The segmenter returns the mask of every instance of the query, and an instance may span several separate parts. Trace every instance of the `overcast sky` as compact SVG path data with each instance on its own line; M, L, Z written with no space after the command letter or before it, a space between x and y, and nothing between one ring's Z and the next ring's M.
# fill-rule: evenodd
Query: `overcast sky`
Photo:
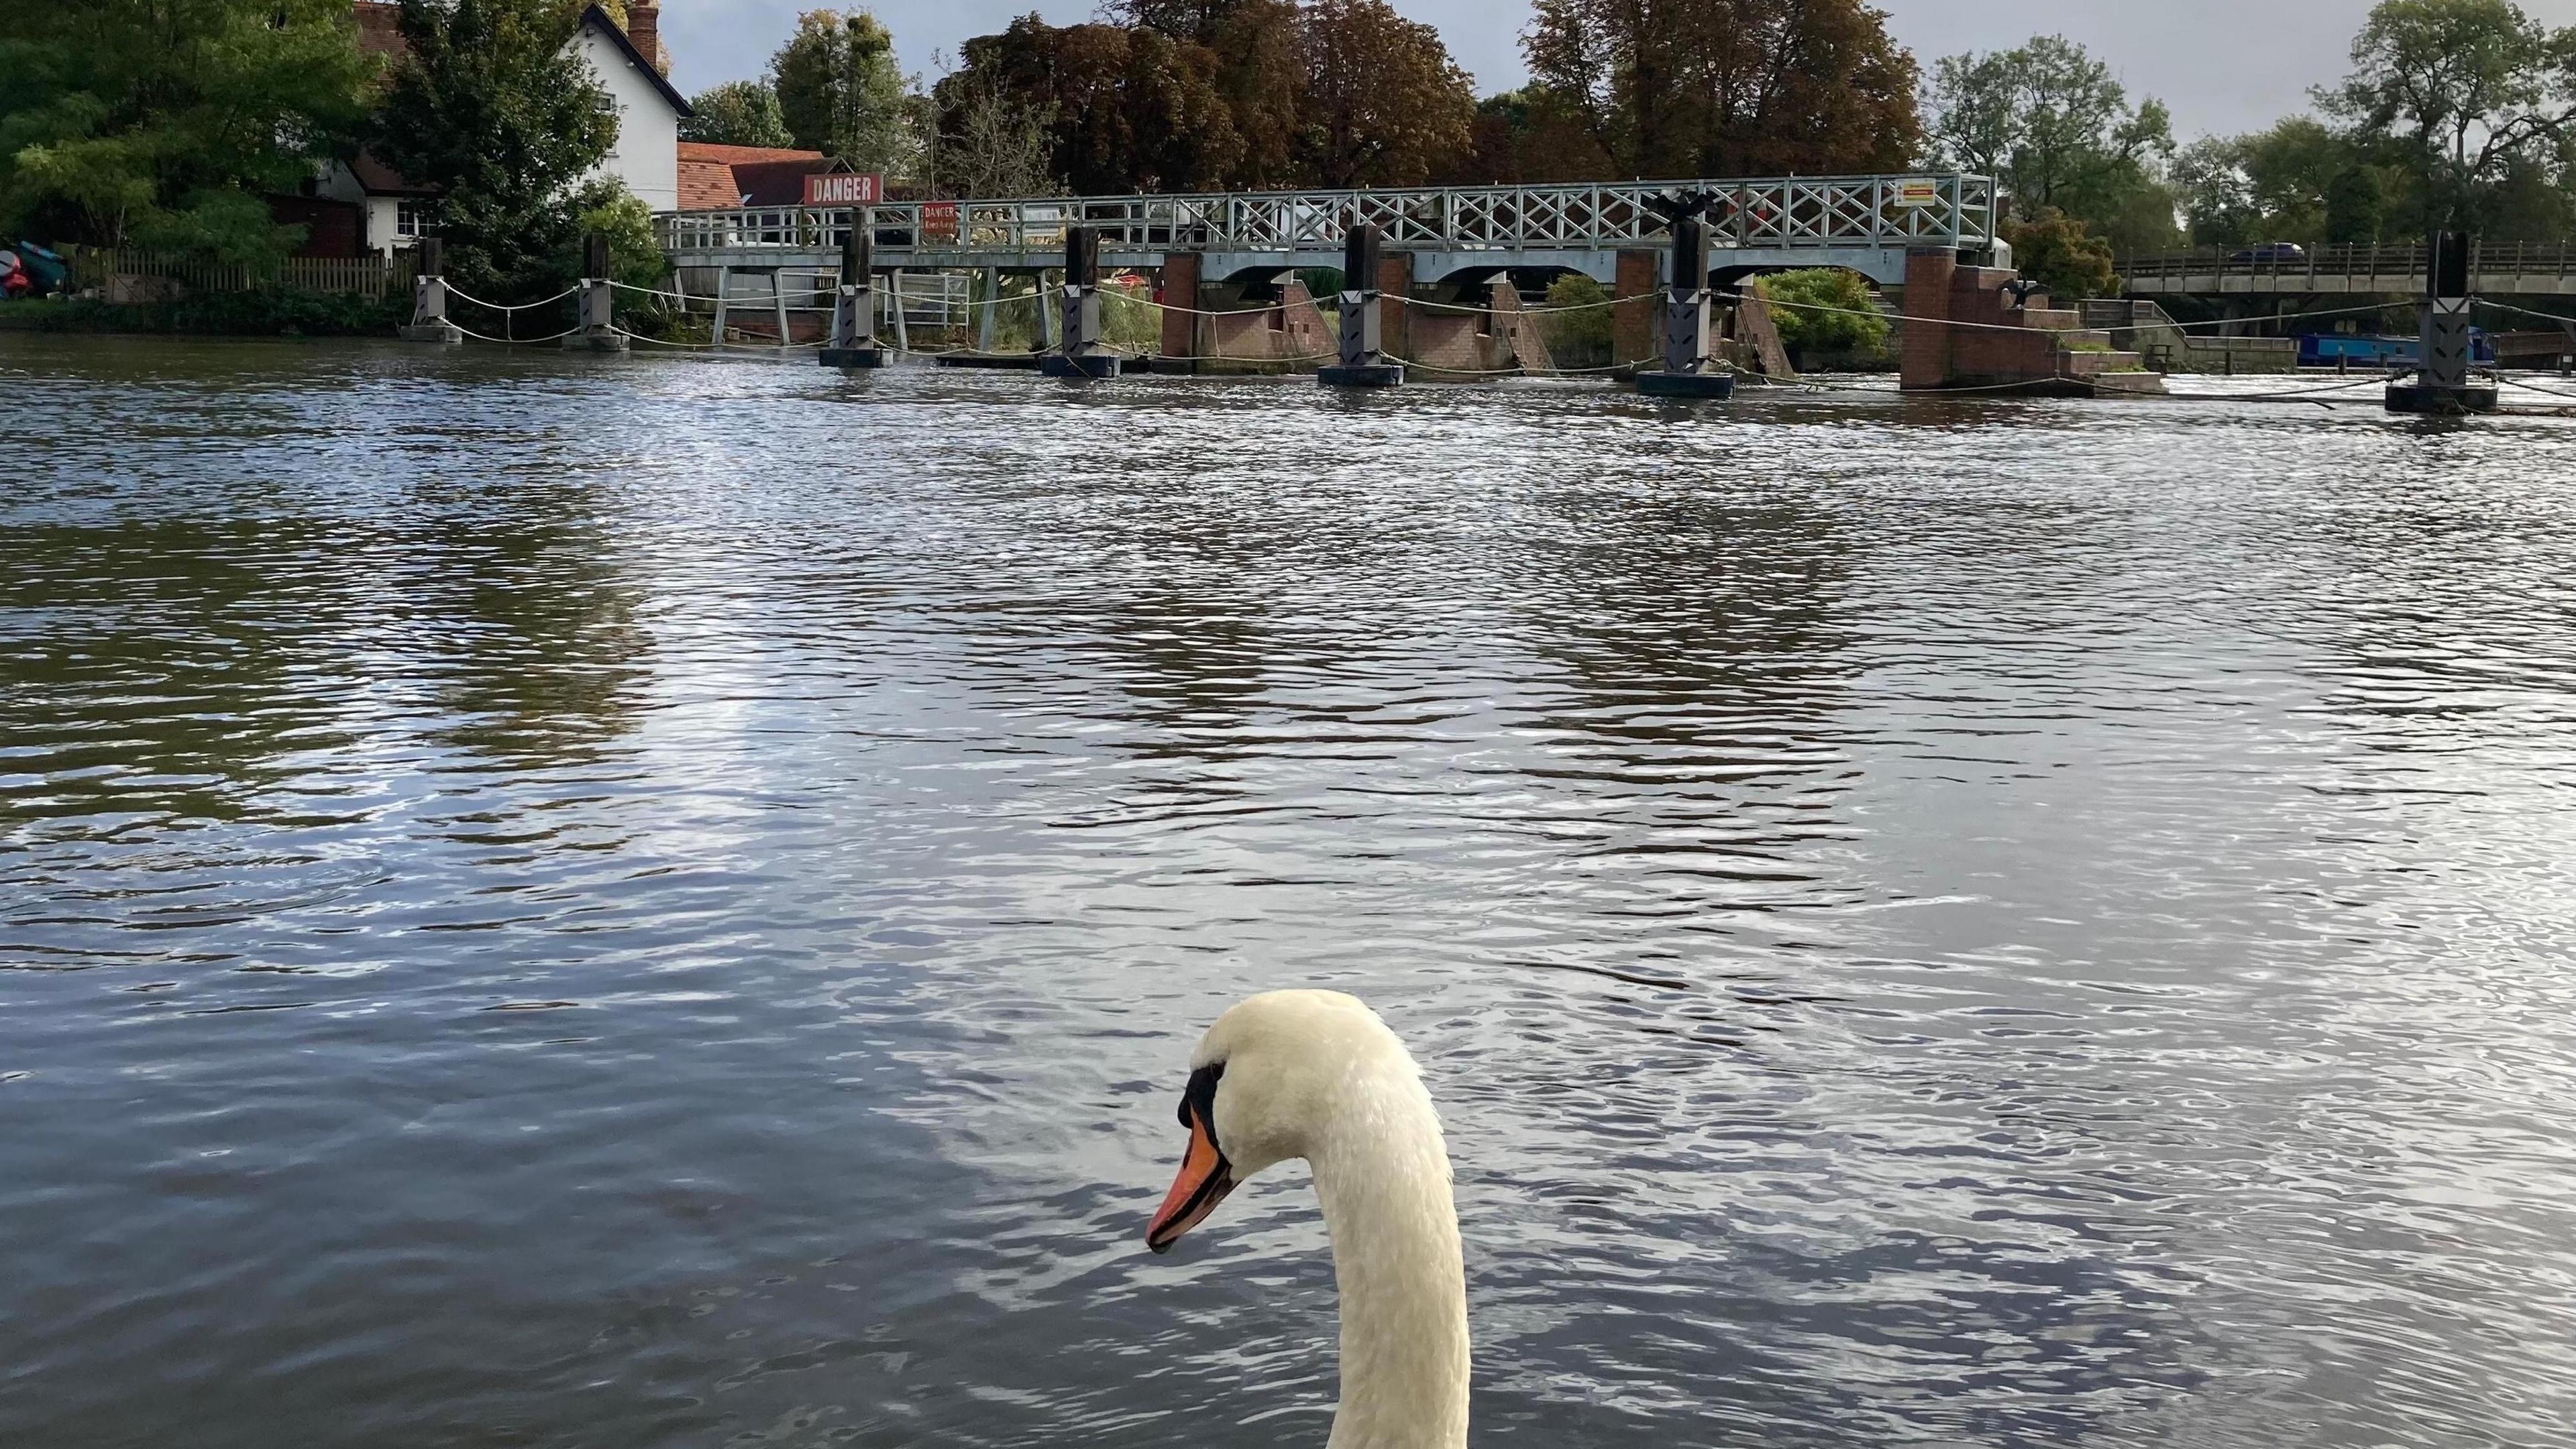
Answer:
M2135 95L2158 95L2171 107L2178 136L2253 130L2306 105L2307 87L2342 75L2350 40L2369 8L2367 0L1879 0L1897 37L1928 65L1938 55L2011 46L2037 32L2066 34L2112 64ZM663 31L673 53L673 80L685 91L759 74L801 10L849 0L663 0ZM962 38L1000 30L1014 16L1035 10L1059 25L1091 18L1098 0L875 0L871 7L894 33L904 67L935 78L934 51L953 59ZM1529 15L1528 0L1391 0L1399 12L1437 25L1459 61L1475 75L1481 94L1510 88L1525 79L1517 38ZM2576 0L2522 0L2525 11L2553 25L2576 25Z

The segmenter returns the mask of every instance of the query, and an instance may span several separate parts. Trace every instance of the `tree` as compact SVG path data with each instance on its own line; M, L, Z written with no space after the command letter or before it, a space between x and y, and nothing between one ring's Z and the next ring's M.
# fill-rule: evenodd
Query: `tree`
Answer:
M784 120L775 88L765 79L725 82L690 99L693 115L680 121L680 136L685 140L735 146L789 148L796 143Z
M904 174L918 167L922 139L915 133L905 82L893 54L891 36L870 12L862 9L843 13L826 9L800 14L797 31L772 59L770 76L784 124L798 146L822 151L860 170Z
M1263 189L1293 186L1304 181L1298 144L1307 101L1306 19L1292 0L1207 0L1205 8L1218 11L1201 42L1216 56L1216 88L1227 106L1243 150L1225 180L1234 189Z
M1774 304L1772 316L1785 350L1802 355L1829 353L1876 354L1884 351L1891 327L1879 310L1865 280L1856 273L1841 268L1818 268L1786 272L1763 278L1756 285L1757 294Z
M2265 131L2233 137L2207 137L2177 151L2170 173L2195 241L2207 245L2234 246L2261 241L2370 242L2387 234L2392 181L2367 139L2336 131L2309 116L2287 118Z
M1996 176L2004 183L2020 216L2033 217L2053 208L2098 224L2165 213L2162 231L2171 232L2170 201L2161 195L2160 167L2175 151L2168 114L2153 98L2133 106L2108 66L2063 37L2039 36L2012 50L1943 58L1935 66L1928 143L1936 163Z
M1576 107L1542 85L1531 85L1480 100L1471 130L1469 152L1452 165L1446 181L1462 185L1590 180L1612 175L1615 169L1613 160L1583 123Z
M2005 239L2011 248L2015 265L2022 275L2039 283L2053 300L2062 304L2111 293L2118 287L2111 248L2105 238L2089 233L2081 223L2054 210L2005 226Z
M1405 19L1380 0L1312 0L1305 13L1306 96L1301 145L1307 177L1327 187L1424 185L1468 150L1476 106L1471 83L1431 26Z
M2414 174L2426 227L2478 224L2494 218L2499 190L2510 178L2563 184L2576 146L2576 29L2547 30L2508 0L2379 0L2351 46L2354 71L2341 86L2315 91L2320 106L2361 135L2392 140Z
M955 116L962 101L984 87L1022 113L1046 115L1050 136L1049 172L1079 194L1212 189L1222 186L1244 151L1230 112L1215 86L1217 61L1209 49L1150 29L1099 24L1054 27L1027 15L1001 33L967 40L961 69L941 82L943 116Z
M579 236L580 179L605 160L618 127L611 101L570 46L577 16L556 0L403 0L400 26L410 54L391 76L368 144L371 151L406 177L438 188L437 222L446 246L445 273L468 291L501 301L525 295L569 271Z
M1637 0L1538 0L1523 44L1533 80L1567 103L1621 174L1675 177L1885 171L1909 165L1920 141L1914 61L1887 33L1883 13L1857 0L1671 0L1652 7Z
M138 242L235 262L280 257L301 239L300 229L275 226L260 196L297 189L362 126L370 64L358 53L346 0L90 0L82 4L20 4L0 7L0 223L11 237L29 232L110 245Z
M926 166L934 193L946 197L993 198L1044 196L1063 189L1052 169L1052 112L1036 110L1004 92L987 76L962 75L942 80L931 107Z

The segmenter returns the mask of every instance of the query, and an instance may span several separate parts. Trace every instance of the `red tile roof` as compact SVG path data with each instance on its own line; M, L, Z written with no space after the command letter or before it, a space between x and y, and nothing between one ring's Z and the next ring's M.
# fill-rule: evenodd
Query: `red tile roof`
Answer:
M685 141L678 142L680 210L727 210L741 205L788 206L802 202L804 176L836 170L839 165L818 151L783 148L747 147Z
M781 148L736 146L683 140L678 143L678 156L683 162L700 161L726 164L794 161L821 162L826 160L824 153L817 151Z
M358 47L363 54L397 62L408 55L408 44L399 32L401 8L397 0L355 0L353 11L358 31Z
M682 142L678 171L678 209L682 211L727 210L741 205L742 193L737 189L732 168L719 162L692 159L687 155L691 143Z

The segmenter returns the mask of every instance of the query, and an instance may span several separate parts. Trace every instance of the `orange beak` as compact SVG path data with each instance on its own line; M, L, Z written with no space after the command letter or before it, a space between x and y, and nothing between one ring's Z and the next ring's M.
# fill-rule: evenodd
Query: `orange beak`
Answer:
M1236 1185L1231 1176L1230 1166L1203 1124L1194 1113L1189 1119L1190 1135L1184 1158L1169 1193L1148 1224L1146 1242L1155 1253L1166 1252L1178 1238L1205 1219Z

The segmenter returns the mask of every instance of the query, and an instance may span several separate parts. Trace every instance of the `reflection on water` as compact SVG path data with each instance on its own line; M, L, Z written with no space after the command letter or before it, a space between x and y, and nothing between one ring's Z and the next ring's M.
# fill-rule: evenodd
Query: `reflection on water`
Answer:
M1331 1401L1331 1270L1299 1175L1249 1187L1173 1262L1140 1252L1188 1042L1234 996L1292 982L1362 991L1417 1045L1452 1128L1478 1344L1478 1443L2556 1444L2576 1432L2576 984L2576 803L2563 778L2576 730L2575 430L2539 420L2432 429L2351 410L1748 398L1704 412L1556 385L1329 398L1306 384L1140 380L1077 392L998 377L393 349L95 342L0 344L21 391L0 554L0 1442L41 1444L1319 1444Z

